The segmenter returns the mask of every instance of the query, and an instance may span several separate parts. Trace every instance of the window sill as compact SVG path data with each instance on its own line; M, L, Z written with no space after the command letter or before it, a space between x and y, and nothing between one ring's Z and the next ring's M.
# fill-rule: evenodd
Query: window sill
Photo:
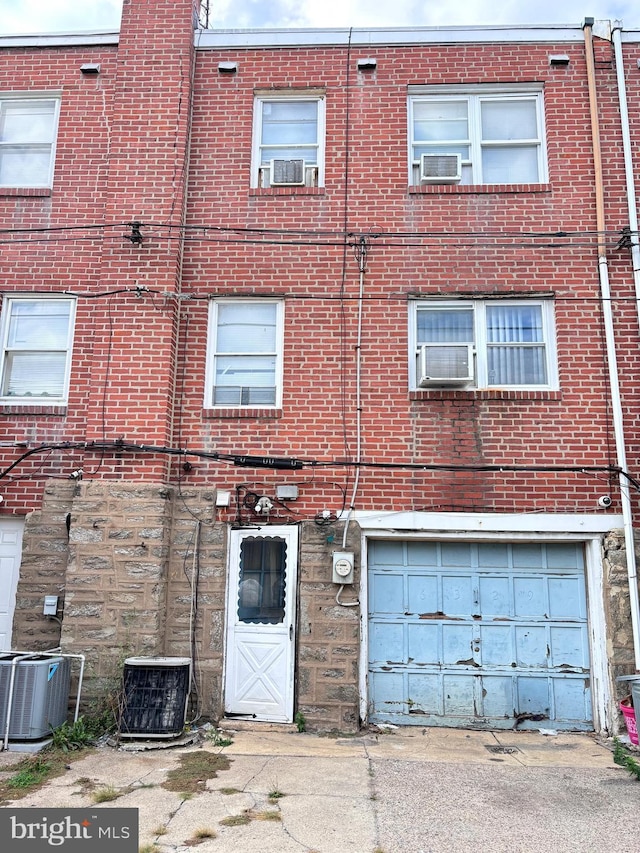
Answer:
M15 197L48 197L52 195L52 189L47 187L27 187L23 188L17 187L0 187L0 196Z
M12 403L0 402L0 415L7 415L11 416L20 415L40 416L43 415L66 416L68 407L64 404L57 404L57 405L37 403L30 404L18 403L14 404Z
M234 419L244 418L263 419L277 419L282 417L283 413L281 408L235 407L222 407L218 408L207 408L203 409L203 418Z
M513 400L546 401L562 400L562 394L561 390L509 389L463 389L441 388L413 390L409 391L409 400L417 402L439 400Z
M305 196L321 196L325 194L325 187L320 187L287 186L283 187L274 187L262 188L254 187L249 189L249 195L250 197Z
M475 185L445 184L428 184L412 185L408 187L408 195L437 194L451 194L455 195L476 194L537 193L546 193L551 191L550 183L530 184L497 184Z

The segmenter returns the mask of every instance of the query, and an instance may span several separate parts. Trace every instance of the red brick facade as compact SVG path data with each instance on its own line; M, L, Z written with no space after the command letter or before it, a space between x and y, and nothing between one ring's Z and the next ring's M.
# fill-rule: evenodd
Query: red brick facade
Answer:
M309 523L325 509L337 517L350 506L358 447L362 466L353 508L360 513L470 513L603 515L598 496L612 495L612 527L621 526L616 447L598 265L595 177L585 47L579 27L552 40L507 32L505 39L438 42L407 32L405 41L389 44L361 40L325 45L311 38L297 46L223 46L223 37L193 36L192 2L129 0L118 40L21 46L0 42L0 92L62 93L52 190L0 188L3 291L78 294L69 398L65 406L0 407L0 461L5 470L29 449L52 445L22 460L3 480L1 515L24 515L41 509L45 484L82 468L85 480L137 482L174 487L188 506L190 490L230 490L230 506L217 509L218 523L261 522L242 501L247 491L273 496L281 483L298 485L297 501L275 501L270 523ZM544 93L548 182L514 185L409 185L407 162L407 96L411 85L539 84ZM408 331L413 300L444 297L535 297L553 301L559 383L554 390L410 388ZM637 354L640 341L630 251L621 238L628 223L621 130L612 43L595 38L596 81L604 168L606 237L629 474L637 477L640 442ZM275 296L284 302L283 405L263 408L204 406L210 299ZM324 187L250 188L254 93L281 90L320 91L327 104ZM243 455L303 460L304 469L286 471L233 465ZM637 105L640 94L633 44L624 43L629 103ZM635 150L640 140L640 117L634 107L630 121ZM360 71L357 60L372 56L377 67ZM82 74L84 63L100 63L99 75ZM218 71L222 62L238 63L235 74ZM550 64L550 55L567 55L568 64ZM367 251L360 270L355 249ZM157 648L175 653L169 638ZM208 712L220 710L219 695Z

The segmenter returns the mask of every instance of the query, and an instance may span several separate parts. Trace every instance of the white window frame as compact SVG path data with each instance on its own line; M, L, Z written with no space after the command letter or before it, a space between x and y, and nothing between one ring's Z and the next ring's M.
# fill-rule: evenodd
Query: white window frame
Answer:
M12 294L3 296L0 323L0 333L2 345L2 358L0 366L0 402L5 405L27 406L56 405L66 405L68 399L71 369L77 303L75 298L66 297L56 294L47 295L37 294ZM45 302L63 302L69 304L69 321L67 335L66 346L56 352L66 351L66 357L63 384L63 392L61 396L35 395L22 396L6 395L2 393L7 377L7 360L9 352L14 351L54 352L55 351L44 347L9 347L9 340L10 322L14 304L28 301Z
M268 170L264 168L262 157L262 122L264 105L270 103L313 102L317 104L317 137L315 145L308 144L309 150L313 152L313 158L309 160L304 180L304 185L320 187L324 186L325 168L325 96L317 93L311 94L298 91L286 92L278 91L271 94L262 94L254 96L254 105L252 143L252 157L250 186L254 188L270 186ZM305 145L290 146L300 148ZM280 149L287 146L279 145ZM265 162L271 159L267 157Z
M282 407L283 380L284 326L284 303L282 299L272 298L229 298L212 299L209 306L209 321L208 325L204 404L204 408L213 408L278 409ZM274 353L242 352L232 354L253 356L274 354L275 358L275 400L274 404L256 403L215 403L214 398L216 371L218 314L218 306L224 304L236 304L238 303L253 304L257 306L268 304L276 304L276 348ZM231 354L225 351L223 357Z
M538 176L537 180L525 183L543 184L548 182L548 172L543 89L542 84L522 84L512 87L489 84L468 87L462 85L440 86L413 86L409 88L408 111L408 175L409 185L419 185L420 161L413 158L414 140L414 104L421 102L440 102L465 101L468 105L469 138L465 140L452 140L452 145L467 143L470 147L470 158L462 161L462 184L481 185L492 185L482 176L482 152L484 148L515 147L527 147L536 146ZM482 141L481 104L493 101L503 103L511 101L530 101L535 103L537 137L498 141ZM447 142L433 142L434 147L442 148ZM424 147L429 147L424 143L417 143Z
M4 110L5 105L17 103L27 105L31 102L40 102L45 101L54 103L54 111L52 127L52 138L50 143L38 143L26 142L22 145L18 142L3 142L0 137L0 151L5 148L24 147L24 149L49 146L50 151L48 176L46 181L42 183L33 183L26 181L0 182L0 188L25 188L29 187L46 188L51 188L53 183L61 97L59 92L17 92L15 93L0 93L0 110Z
M409 307L409 390L429 390L419 385L418 368L418 311L428 309L473 310L473 321L474 339L473 343L474 379L466 383L451 381L434 382L433 387L448 387L465 390L501 389L508 390L555 390L559 388L554 308L553 299L547 298L484 299L438 300L425 298L411 300ZM543 384L518 385L514 384L497 384L489 383L488 372L488 356L486 308L495 305L506 306L537 306L541 308L543 336L547 382Z

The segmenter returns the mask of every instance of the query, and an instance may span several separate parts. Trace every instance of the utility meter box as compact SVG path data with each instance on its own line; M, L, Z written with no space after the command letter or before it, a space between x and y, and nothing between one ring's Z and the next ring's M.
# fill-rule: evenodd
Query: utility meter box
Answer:
M352 584L354 581L354 552L337 551L333 553L333 583L342 584Z

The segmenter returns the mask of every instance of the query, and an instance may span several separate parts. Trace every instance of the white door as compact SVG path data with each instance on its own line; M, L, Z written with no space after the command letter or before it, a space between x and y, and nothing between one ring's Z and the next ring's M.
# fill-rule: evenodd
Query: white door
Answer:
M9 650L12 646L12 628L22 550L23 520L15 518L2 518L0 522L0 650Z
M230 564L227 603L226 663L225 668L225 715L265 721L291 722L293 718L295 624L295 595L297 576L298 529L294 526L275 526L231 531L229 544Z

